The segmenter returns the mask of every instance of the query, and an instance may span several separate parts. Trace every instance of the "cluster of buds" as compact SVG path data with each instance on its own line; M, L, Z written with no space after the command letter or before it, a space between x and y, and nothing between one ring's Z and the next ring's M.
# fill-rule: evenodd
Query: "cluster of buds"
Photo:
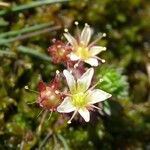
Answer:
M61 74L57 71L55 78L53 79L51 83L47 85L42 81L39 82L39 94L37 102L39 106L46 110L51 111L56 111L60 113L69 113L74 112L71 118L68 122L69 124L77 113L79 113L87 123L90 121L90 110L101 109L94 105L95 104L101 102L111 97L111 94L108 93L99 89L95 89L96 85L102 80L99 80L96 84L92 85L92 81L94 74L94 67L98 66L100 62L104 63L105 61L97 56L99 53L106 50L106 47L100 46L95 45L99 38L92 42L90 42L93 31L89 25L85 23L85 26L80 34L79 29L77 35L78 36L74 37L68 32L68 29L65 29L64 37L68 40L65 42L58 40L53 40L53 44L47 49L52 59L55 64L63 64L67 68L63 72L63 74ZM67 85L63 88L60 89L60 84L62 81L61 75L65 78ZM85 67L87 63L91 67L89 68ZM106 36L106 34L102 34L100 38ZM74 23L78 26L78 21Z

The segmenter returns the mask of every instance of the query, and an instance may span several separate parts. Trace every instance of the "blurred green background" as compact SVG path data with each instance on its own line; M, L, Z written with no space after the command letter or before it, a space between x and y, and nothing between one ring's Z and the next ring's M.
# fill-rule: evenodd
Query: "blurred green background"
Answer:
M142 0L46 0L2 0L10 5L0 6L0 150L36 150L40 149L47 150L112 150L150 150L150 1ZM90 123L84 123L79 116L68 126L66 122L68 116L59 115L53 112L52 118L48 119L49 113L44 112L38 117L41 108L35 104L28 105L37 100L37 94L25 90L24 86L28 85L32 90L37 90L37 84L41 78L48 83L53 77L57 69L61 70L65 67L61 65L54 65L48 55L47 49L51 44L53 38L60 39L64 39L63 34L64 28L68 28L73 34L75 31L74 21L79 21L79 26L81 30L85 23L90 24L94 30L94 38L101 32L104 32L108 35L97 43L107 47L107 51L101 54L101 57L106 59L106 63L96 69L97 78L102 77L104 80L98 87L112 94L112 98L104 103L104 108L101 114L95 111L91 113L91 119Z

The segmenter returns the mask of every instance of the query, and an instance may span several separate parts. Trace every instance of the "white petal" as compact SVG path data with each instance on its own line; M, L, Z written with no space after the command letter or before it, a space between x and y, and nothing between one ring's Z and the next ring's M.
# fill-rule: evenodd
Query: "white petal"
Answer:
M72 53L71 53L68 55L72 61L76 61L80 59L79 58L76 54Z
M64 33L64 35L65 37L72 46L75 47L77 46L77 42L75 38L69 33Z
M94 46L90 48L90 53L91 51L92 56L94 56L100 53L101 52L106 50L106 47L98 46Z
M78 111L81 116L83 117L86 122L89 122L90 118L90 114L88 110L85 108L81 109L78 110Z
M110 94L99 89L95 89L95 90L89 92L89 104L94 104L105 100L111 97L111 94Z
M70 97L66 97L62 103L57 107L57 111L61 113L69 113L73 111L75 111L76 108L72 105L71 100L71 98Z
M68 70L64 70L63 73L67 81L67 83L69 87L70 91L72 91L76 86L76 82L73 76Z
M77 86L82 86L84 89L85 92L89 87L91 83L92 78L94 73L94 69L92 68L88 69L77 81Z
M84 45L87 46L91 38L92 32L92 30L88 24L85 24L85 26L82 31L80 39L82 43L83 42Z
M85 61L85 62L91 65L92 66L98 66L98 60L95 58L90 58Z

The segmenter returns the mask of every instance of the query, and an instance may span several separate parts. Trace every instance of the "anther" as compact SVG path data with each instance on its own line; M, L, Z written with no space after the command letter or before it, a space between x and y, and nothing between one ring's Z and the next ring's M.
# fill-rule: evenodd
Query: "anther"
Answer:
M103 63L107 62L103 59L101 59L102 63Z
M103 82L105 80L101 79L100 78L99 82Z
M105 37L106 37L106 33L103 33L102 36Z
M64 32L68 32L68 29L66 28L65 27Z
M70 117L70 121L69 119L67 123L70 124L72 120L75 116L76 115L78 110L76 110L73 114L71 118Z
M73 23L78 26L79 23L76 21Z
M27 90L30 88L26 85L24 88Z
M59 70L56 70L56 71L57 76L60 72Z
M55 90L55 94L59 94L59 91L57 90Z
M71 124L71 121L70 120L66 123Z
M28 89L30 88L26 85L24 88L26 89L24 90L27 90L31 92L33 92L37 94L40 93L31 89Z

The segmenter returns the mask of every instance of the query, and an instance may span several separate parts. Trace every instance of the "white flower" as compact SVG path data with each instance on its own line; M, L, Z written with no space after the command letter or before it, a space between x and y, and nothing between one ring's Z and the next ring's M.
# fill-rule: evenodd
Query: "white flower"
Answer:
M85 26L82 31L78 38L76 40L68 31L68 29L64 35L68 41L72 46L73 48L73 53L72 51L69 55L71 60L73 61L80 60L85 62L91 65L92 66L98 66L98 59L102 61L103 62L105 62L105 60L98 58L99 57L95 56L101 52L106 50L106 47L98 46L92 46L96 43L94 42L93 41L90 45L89 43L92 35L92 30L88 24L85 24ZM106 36L106 34L103 34L103 36Z
M57 107L57 111L61 113L69 113L74 111L74 112L71 118L68 122L69 123L71 123L72 118L73 119L77 112L83 117L86 122L89 122L90 118L89 108L98 108L92 104L94 104L103 101L111 97L111 94L105 92L99 89L94 89L94 87L88 88L90 87L92 78L94 73L94 69L93 68L89 68L79 79L75 80L75 79L71 73L67 70L64 70L63 73L67 81L67 82L70 92L68 95L61 104Z

